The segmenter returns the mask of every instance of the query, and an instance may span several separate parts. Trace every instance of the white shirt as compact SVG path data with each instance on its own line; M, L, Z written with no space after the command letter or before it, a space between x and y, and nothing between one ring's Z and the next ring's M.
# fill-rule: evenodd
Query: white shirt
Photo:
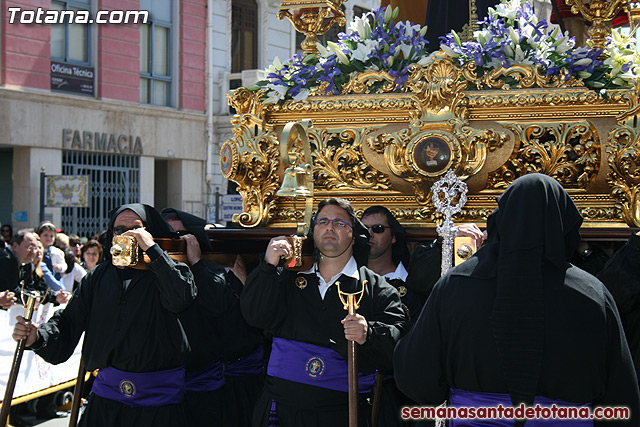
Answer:
M85 275L87 274L86 270L77 263L74 263L74 266L71 272L62 274L62 282L64 287L67 291L72 292L73 290L74 282L80 282Z
M403 280L401 281L406 282L406 279L408 275L408 273L402 262L400 262L397 267L395 271L384 275L385 279L389 280L398 279Z
M310 274L315 273L319 280L319 291L322 299L324 300L325 295L330 286L332 286L342 274L355 279L358 280L360 279L357 263L352 256L350 259L340 272L334 276L328 281L325 281L320 273L316 262L313 266L314 267L301 273L306 274Z

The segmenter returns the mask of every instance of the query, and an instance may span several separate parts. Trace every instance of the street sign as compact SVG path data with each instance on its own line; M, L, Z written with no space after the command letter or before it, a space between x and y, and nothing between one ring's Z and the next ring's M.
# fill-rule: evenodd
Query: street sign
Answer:
M228 195L223 195L221 198L221 221L232 221L234 214L238 214L242 212L242 196L237 194L232 194Z

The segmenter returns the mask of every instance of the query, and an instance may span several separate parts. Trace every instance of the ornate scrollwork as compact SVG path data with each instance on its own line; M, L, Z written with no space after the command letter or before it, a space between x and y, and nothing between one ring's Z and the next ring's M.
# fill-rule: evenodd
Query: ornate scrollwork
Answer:
M530 173L537 172L553 176L566 188L577 188L586 190L595 182L600 166L600 140L596 129L591 123L584 121L569 123L552 123L523 126L519 124L501 122L499 123L514 132L515 138L514 150L507 162L501 167L489 174L487 181L487 189L500 189L505 188L518 177Z
M227 99L230 106L233 107L238 115L250 114L259 118L263 118L263 110L264 106L260 101L260 97L263 91L252 91L242 87L241 87L227 94Z
M488 72L484 72L478 75L476 63L469 63L462 68L462 74L465 79L479 90L488 89L525 89L537 87L542 88L560 88L583 87L584 83L571 75L565 70L556 76L548 76L541 74L541 70L538 66L532 65L515 64L506 69L502 67L493 69Z
M606 179L611 189L611 195L619 202L617 206L621 209L623 218L628 225L638 227L640 226L640 135L636 129L624 126L620 126L612 130L609 134L609 139L607 147L608 163L611 169Z
M273 207L273 199L279 185L278 176L276 172L279 164L279 154L277 138L272 129L263 134L257 126L252 126L256 118L249 115L234 116L234 137L224 143L221 151L224 156L230 156L230 158L222 158L222 165L225 177L238 183L238 192L242 195L243 203L243 212L233 219L244 227L254 227L264 223L268 219L270 211ZM225 169L225 164L231 165Z
M371 131L371 128L365 128L357 132L351 129L345 129L337 133L324 130L313 129L308 133L312 143L316 148L313 152L314 161L315 183L318 189L327 190L388 190L391 186L389 177L373 168L364 158L362 147L363 136Z
M635 117L640 113L640 79L636 79L634 83L635 91L625 91L624 95L623 95L628 104L628 109L619 115L618 114L617 120L619 124L623 124L627 120L633 116L636 121Z
M385 162L393 174L412 184L418 203L427 204L431 184L451 168L463 180L477 173L485 164L488 152L502 146L507 139L506 134L492 130L480 130L472 128L464 120L452 119L445 122L431 123L416 120L413 127L390 134L368 139L367 144L377 153L384 153Z
M415 94L421 102L423 109L423 115L438 115L444 113L451 113L458 117L465 118L465 111L461 104L464 97L463 91L468 88L468 83L461 79L462 73L460 68L456 66L448 59L441 56L426 67L421 67L417 65L410 66L410 72L408 81L403 90Z
M343 94L385 93L394 92L397 88L394 78L389 75L387 71L375 71L369 70L362 73L351 73L349 82L341 88L341 93Z

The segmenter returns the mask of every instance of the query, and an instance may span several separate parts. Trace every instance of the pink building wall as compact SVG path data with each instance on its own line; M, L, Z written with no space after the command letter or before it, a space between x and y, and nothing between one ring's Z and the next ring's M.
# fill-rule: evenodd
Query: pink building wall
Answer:
M0 14L1 24L0 55L0 85L50 90L50 26L45 24L9 24L9 6L33 10L39 8L50 9L52 0L31 0L17 1L5 0ZM92 50L97 48L94 65L96 77L96 98L140 103L140 35L139 24L91 24L97 27L97 31L90 31L91 37L97 36L97 43L91 41ZM177 75L173 75L173 85L177 85L178 98L173 105L179 109L205 112L206 23L207 9L205 0L181 0L178 8L179 14L174 21L174 33L178 34L178 52L172 53L173 61L178 60ZM139 0L99 0L98 10L139 10Z
M51 4L50 0L37 0L15 1L5 0L0 11L2 22L2 37L0 41L0 81L1 85L46 89L50 89L50 29L48 25L9 23L10 14L7 8L18 7L22 9L36 10L38 7L49 8Z

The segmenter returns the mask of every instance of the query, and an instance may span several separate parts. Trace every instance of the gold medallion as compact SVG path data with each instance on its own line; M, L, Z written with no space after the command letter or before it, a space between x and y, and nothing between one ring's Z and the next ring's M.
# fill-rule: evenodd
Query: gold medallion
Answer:
M404 286L400 286L397 288L399 293L401 297L404 297L407 293L407 288Z
M295 282L297 287L301 289L303 289L307 287L307 280L305 277L301 276L297 276Z

